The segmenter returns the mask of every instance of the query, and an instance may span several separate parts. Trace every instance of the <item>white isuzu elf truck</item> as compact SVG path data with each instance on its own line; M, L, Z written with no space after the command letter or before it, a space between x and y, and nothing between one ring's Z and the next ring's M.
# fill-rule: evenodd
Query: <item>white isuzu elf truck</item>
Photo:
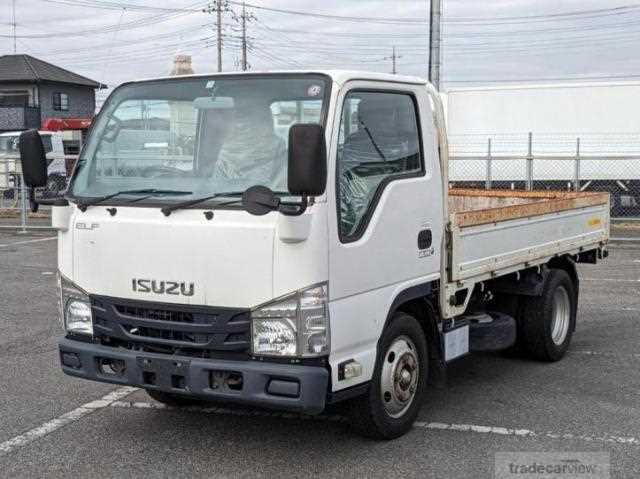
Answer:
M130 82L115 89L97 117L64 196L52 200L52 225L57 228L61 318L66 333L58 345L63 372L76 377L143 388L156 400L176 405L209 400L317 414L329 404L347 400L353 424L361 433L378 438L394 438L410 430L433 380L444 377L447 363L473 352L515 349L543 361L557 361L565 355L575 329L579 283L575 263L594 263L605 257L609 233L608 194L450 190L447 178L448 149L441 100L432 86L422 79L372 73L329 71L199 75ZM39 134L32 131L22 134L20 147L26 183L35 188L47 180Z

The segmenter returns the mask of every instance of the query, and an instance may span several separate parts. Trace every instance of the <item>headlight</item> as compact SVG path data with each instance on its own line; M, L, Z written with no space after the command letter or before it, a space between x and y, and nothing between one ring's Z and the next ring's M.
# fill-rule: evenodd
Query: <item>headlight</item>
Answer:
M88 294L61 275L59 275L60 303L60 319L66 331L78 334L93 335L92 313L90 301Z
M327 284L323 283L295 293L257 308L251 312L252 324L252 351L254 355L271 356L302 357L313 357L327 355L330 349L329 321Z

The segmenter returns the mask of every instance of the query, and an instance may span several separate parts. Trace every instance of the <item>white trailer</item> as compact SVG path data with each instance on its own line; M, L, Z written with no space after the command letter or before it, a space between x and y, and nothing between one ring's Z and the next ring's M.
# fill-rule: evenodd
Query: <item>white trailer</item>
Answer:
M377 438L396 438L410 429L433 380L442 375L447 363L472 352L501 350L519 345L532 357L545 361L560 361L569 347L576 324L579 283L575 262L594 263L605 256L609 232L608 194L596 193L449 191L448 150L442 105L435 89L422 79L384 74L328 71L204 75L134 82L118 87L108 99L91 132L65 197L52 201L52 223L59 231L58 260L62 323L66 332L59 344L63 372L78 378L143 387L153 399L177 405L199 400L225 401L317 414L332 402L350 400L352 419L361 432ZM131 142L132 131L144 140L150 130L167 131L179 116L180 126L167 138L166 152L181 157L180 168L160 162L149 168L146 141ZM34 187L46 177L37 133L23 136L23 165L27 182ZM292 106L286 143L276 126L281 104ZM117 159L120 167L108 171L100 163ZM126 114L130 120L126 130L121 123Z

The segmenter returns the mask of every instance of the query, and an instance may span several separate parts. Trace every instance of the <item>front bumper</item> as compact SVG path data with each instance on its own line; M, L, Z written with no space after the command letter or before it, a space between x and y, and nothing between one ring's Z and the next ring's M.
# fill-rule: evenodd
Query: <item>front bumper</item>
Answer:
M59 341L60 358L63 371L68 375L97 381L134 386L196 397L313 414L321 413L325 406L329 376L328 371L324 367L281 364L253 361L235 361L206 359L124 350L64 338Z

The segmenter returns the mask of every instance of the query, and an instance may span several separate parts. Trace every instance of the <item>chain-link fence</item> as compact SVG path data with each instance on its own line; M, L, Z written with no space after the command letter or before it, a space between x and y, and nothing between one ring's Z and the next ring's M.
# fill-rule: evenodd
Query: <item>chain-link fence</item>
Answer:
M603 191L611 193L612 217L627 220L640 218L640 134L594 134L577 136L573 135L526 134L491 135L475 134L450 136L450 185L456 187L525 190ZM0 226L40 227L50 225L49 210L45 207L35 214L29 212L28 192L22 185L19 158L0 156ZM56 196L66 188L67 177L51 175L47 186L36 192L36 196Z
M510 135L451 135L450 181L452 186L493 189L539 190L602 191L611 192L612 218L640 219L640 134L616 135L595 134L578 137L567 135L550 135L514 134Z

